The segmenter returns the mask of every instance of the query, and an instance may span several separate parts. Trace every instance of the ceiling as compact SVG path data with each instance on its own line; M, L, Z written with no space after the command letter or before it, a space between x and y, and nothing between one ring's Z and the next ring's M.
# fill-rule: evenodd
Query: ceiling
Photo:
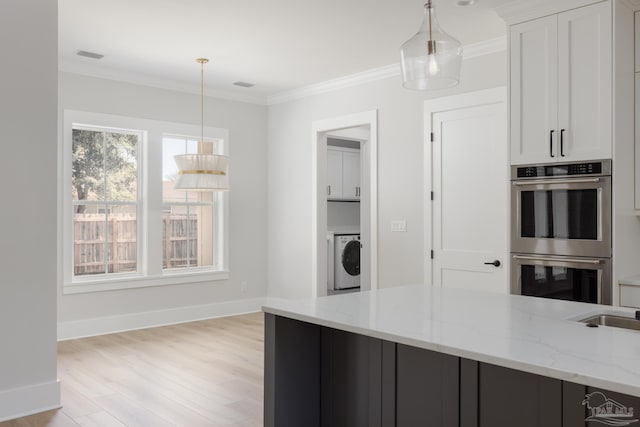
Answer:
M226 95L259 101L282 92L396 63L399 59L399 46L416 32L422 18L423 0L90 0L59 0L59 53L61 70L188 91L198 91L200 74L195 58L206 57L212 61L205 67L205 83L208 94ZM440 23L445 30L466 45L505 36L505 24L491 9L509 0L478 0L475 5L465 7L457 6L454 0L434 0ZM75 55L80 49L105 55L100 61ZM238 81L253 83L254 88L243 88L232 85Z

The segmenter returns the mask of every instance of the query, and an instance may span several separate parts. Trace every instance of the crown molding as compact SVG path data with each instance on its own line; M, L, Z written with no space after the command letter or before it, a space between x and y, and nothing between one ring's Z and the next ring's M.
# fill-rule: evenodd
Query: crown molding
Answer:
M267 97L254 95L245 95L234 92L209 89L205 89L205 96L260 105L274 105L328 92L364 84L384 79L400 76L400 63L394 63L389 65L294 89L277 93ZM200 86L151 76L83 62L60 59L58 69L62 72L70 73L145 86L187 93L200 94ZM506 38L505 36L463 46L463 60L473 58L506 50Z
M400 63L395 63L389 65L315 84L310 85L295 89L274 94L267 98L267 105L274 105L328 92L355 86L380 80L400 76ZM506 36L505 36L463 46L463 59L468 59L477 57L506 50L507 45Z
M200 95L200 85L190 84L167 79L158 78L140 73L129 72L118 69L64 59L60 59L58 63L58 70L62 72L70 73L110 80L150 87ZM204 94L208 97L261 105L266 105L266 98L262 96L240 94L233 92L205 88Z
M400 75L400 65L397 63L349 75L302 87L274 94L267 98L267 105L271 105L283 103L319 94L346 88L388 78L395 77Z
M549 15L595 3L601 2L603 0L512 0L502 5L495 7L494 11L509 25L518 23Z

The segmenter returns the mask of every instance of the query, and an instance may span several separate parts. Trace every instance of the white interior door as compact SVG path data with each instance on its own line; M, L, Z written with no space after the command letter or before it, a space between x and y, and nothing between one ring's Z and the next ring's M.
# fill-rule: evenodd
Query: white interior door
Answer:
M504 87L426 102L427 123L434 135L432 146L432 187L434 194L431 204L432 216L432 284L441 286L469 288L501 292L508 292L508 246L507 242L509 225L508 208L508 165L506 91ZM485 264L495 262L500 265Z

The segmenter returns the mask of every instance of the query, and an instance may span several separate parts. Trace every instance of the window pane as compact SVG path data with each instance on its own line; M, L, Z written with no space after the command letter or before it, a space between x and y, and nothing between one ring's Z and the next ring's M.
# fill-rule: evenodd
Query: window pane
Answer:
M137 154L140 135L99 130L73 129L72 158L72 194L73 200L105 201L109 200L126 201L134 201L137 197Z
M107 200L116 201L135 201L137 197L137 149L139 141L139 136L134 134L129 134L110 132L105 132L105 166L107 177Z
M73 129L72 134L72 196L73 200L104 200L104 151L103 132L86 130Z
M163 214L163 269L212 266L214 258L214 234L213 206L175 205L166 205Z
M106 249L109 273L134 272L137 270L137 232L136 209L136 205L125 205L123 206L111 206L107 218L107 236Z
M163 200L166 202L183 202L187 201L188 192L181 190L174 190L174 185L178 175L178 169L174 159L174 156L186 153L186 140L181 138L173 138L165 137L163 141Z
M76 205L74 212L73 239L74 275L78 276L96 274L102 274L106 272L105 255L105 247L107 233L106 210L106 206L102 205Z
M211 141L200 142L192 138L168 137L163 137L163 200L165 203L180 202L198 202L202 201L202 192L176 190L173 188L178 175L178 169L174 160L174 156L182 154L209 154L217 152L216 146L223 141Z
M172 137L165 137L163 140L163 202L185 202L198 200L198 192L179 190L173 188L178 175L178 170L173 156L184 154L193 154L198 153L197 149L198 145L197 141L192 139Z
M125 272L135 272L137 268L137 233L136 206L132 205L119 206L107 205L75 205L74 224L74 275L79 276L97 274Z

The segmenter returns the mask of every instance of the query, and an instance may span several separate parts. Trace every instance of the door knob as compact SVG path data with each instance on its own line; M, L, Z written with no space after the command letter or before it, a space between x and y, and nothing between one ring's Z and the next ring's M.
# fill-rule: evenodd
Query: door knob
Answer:
M486 262L483 264L488 265L493 265L494 267L498 267L502 264L501 263L499 260L495 260L491 262Z

